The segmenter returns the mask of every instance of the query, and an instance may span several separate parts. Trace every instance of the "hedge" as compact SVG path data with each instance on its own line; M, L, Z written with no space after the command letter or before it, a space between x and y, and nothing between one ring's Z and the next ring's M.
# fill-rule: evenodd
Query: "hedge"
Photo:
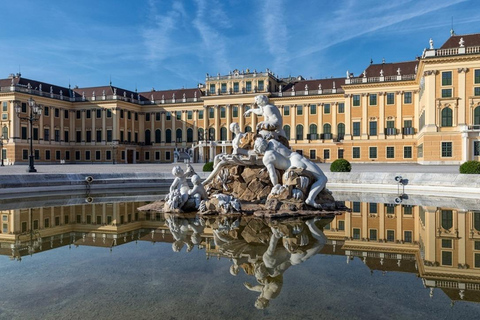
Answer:
M351 166L350 162L345 159L337 159L331 163L330 170L332 172L350 172L351 170Z
M460 173L465 174L480 174L480 161L475 161L471 160L473 161L468 161L462 164L459 169Z
M213 171L214 164L212 163L214 162L207 162L203 167L203 172L209 172Z

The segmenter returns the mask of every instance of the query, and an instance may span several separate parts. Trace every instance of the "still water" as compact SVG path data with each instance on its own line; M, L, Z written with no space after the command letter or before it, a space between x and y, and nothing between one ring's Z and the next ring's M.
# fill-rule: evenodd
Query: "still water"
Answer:
M158 197L98 196L87 200L73 196L51 200L42 199L20 202L0 202L2 229L0 240L0 319L150 319L155 318L178 319L242 319L255 318L278 319L456 319L477 318L480 314L480 212L476 200L410 198L397 205L390 198L360 194L335 194L335 198L343 200L352 211L331 218L311 219L266 220L244 217L227 218L152 214L138 212L136 208Z

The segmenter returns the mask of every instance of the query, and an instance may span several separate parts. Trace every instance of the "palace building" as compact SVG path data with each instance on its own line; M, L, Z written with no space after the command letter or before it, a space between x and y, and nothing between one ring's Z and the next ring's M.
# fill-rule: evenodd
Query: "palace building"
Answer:
M63 87L14 75L0 81L1 127L1 155L7 164L27 163L29 158L30 135L33 140L34 157L37 163L106 163L110 162L135 163L170 162L187 158L198 162L212 161L216 154L230 151L232 136L229 127L231 123L238 122L242 131L254 131L259 120L255 114L245 118L243 113L253 106L255 95L265 94L282 111L284 128L292 149L317 162L330 162L341 157L353 162L377 162L439 164L459 164L468 160L480 160L480 34L456 35L452 34L440 48L435 48L433 42L414 60L395 63L369 64L360 76L347 72L346 77L309 80L299 77L280 78L271 71L234 70L225 75L206 75L205 82L194 88L161 91L137 92L112 86L81 88ZM31 105L42 106L41 114L32 114L33 128L29 129Z

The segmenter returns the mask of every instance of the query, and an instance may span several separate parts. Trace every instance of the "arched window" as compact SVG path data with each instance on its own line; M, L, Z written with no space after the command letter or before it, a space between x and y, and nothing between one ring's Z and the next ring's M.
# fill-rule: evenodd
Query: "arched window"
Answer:
M474 211L473 214L474 223L473 224L476 231L480 231L480 211Z
M286 137L289 141L290 139L290 127L289 125L285 125L283 128L285 132Z
M213 128L209 128L209 135L208 140L213 141L215 141L215 129Z
M246 126L245 128L245 132L252 132L252 128L250 126Z
M341 123L339 123L337 127L338 138L339 140L343 140L345 135L345 124Z
M177 129L176 132L176 142L181 142L183 141L182 134L182 129Z
M166 132L166 143L171 143L172 141L172 136L171 129L167 129Z
M158 128L155 132L155 143L161 143L161 130L159 129Z
M145 129L145 143L146 145L150 145L151 143L151 131L147 129L146 131Z
M193 130L192 128L188 128L187 131L187 142L193 142Z
M204 129L203 128L199 128L198 131L198 140L201 141L205 139L204 133Z
M452 108L447 107L443 109L441 113L441 126L444 127L451 127L453 122Z
M4 139L8 139L8 128L7 126L3 126L2 129L2 138Z
M297 125L296 128L296 140L303 140L303 125Z
M331 125L329 123L325 123L323 126L323 139L332 139L331 129Z
M476 125L480 125L480 106L479 106L474 109L474 123L472 124Z
M225 141L227 140L227 129L225 127L221 127L220 132L220 140Z
M309 133L312 134L317 134L317 125L315 124L311 124L309 127Z
M451 210L441 210L441 224L442 228L446 230L450 230L453 226L453 211Z

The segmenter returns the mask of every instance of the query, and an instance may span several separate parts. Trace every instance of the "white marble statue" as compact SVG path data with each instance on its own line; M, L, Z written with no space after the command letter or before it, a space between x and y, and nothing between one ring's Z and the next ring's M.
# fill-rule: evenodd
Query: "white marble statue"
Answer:
M214 167L211 173L202 183L204 186L208 183L220 172L222 168L229 164L246 165L250 165L261 164L261 161L258 161L254 151L245 149L240 147L241 139L245 137L246 133L241 133L238 123L235 122L230 124L230 130L235 133L235 137L232 141L232 148L233 150L231 155L223 153L215 156L214 161Z
M327 182L327 178L321 169L314 163L298 153L291 150L277 140L266 140L258 137L255 142L255 146L254 148L257 153L263 155L262 161L266 168L269 174L271 182L274 187L272 190L278 189L281 182L277 174L275 169L286 170L290 168L302 168L312 174L315 180L309 191L307 198L305 201L306 204L315 208L322 209L321 205L316 203L315 199L320 192L325 188Z
M165 199L167 203L167 208L172 211L177 209L181 209L188 199L190 189L187 182L187 178L195 174L193 167L189 164L187 164L187 170L185 173L180 166L174 166L172 170L172 174L175 178L166 197Z
M194 174L191 178L192 184L193 184L193 188L187 192L189 193L188 194L189 198L193 198L195 202L195 209L198 209L202 200L208 200L208 195L202 183L201 184L201 179L199 175L198 174Z
M248 156L249 154L247 149L244 149L240 147L241 140L244 136L245 138L245 133L240 132L240 127L238 123L234 122L230 124L230 131L234 133L236 135L235 136L232 141L232 146L233 152L232 150L232 155L243 155Z
M253 108L248 110L244 113L244 117L248 117L252 112L258 116L263 116L265 119L257 124L257 129L258 133L264 137L270 134L275 133L274 138L276 139L280 136L287 138L283 129L283 121L281 113L279 109L274 105L269 103L268 97L264 95L257 95L255 98L255 105L258 108Z

